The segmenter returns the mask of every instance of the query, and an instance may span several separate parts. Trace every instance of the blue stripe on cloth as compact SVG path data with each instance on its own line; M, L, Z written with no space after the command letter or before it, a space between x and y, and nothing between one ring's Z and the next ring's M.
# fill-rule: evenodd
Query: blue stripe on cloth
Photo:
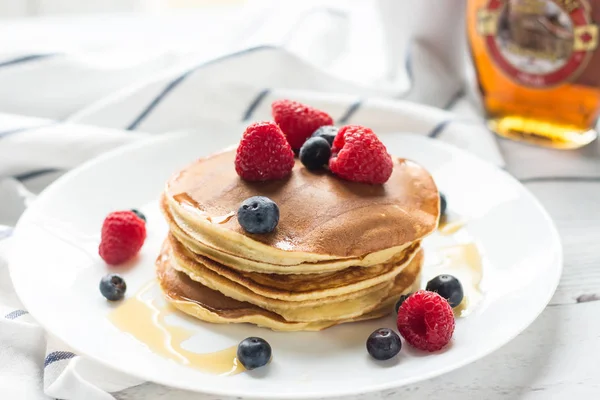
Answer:
M192 71L189 71L174 80L169 83L153 100L144 110L126 129L129 130L133 130L137 128L141 123L160 102L189 75L190 75Z
M530 183L553 182L600 182L600 176L544 176L540 177L533 177L520 179L520 183Z
M14 134L28 131L42 128L52 126L58 124L58 122L53 122L53 123L41 125L31 126L18 128L0 132L0 138L2 138L6 136Z
M359 98L349 106L345 113L338 119L338 123L341 124L346 124L350 119L358 110L361 106L363 102L363 98Z
M52 352L47 355L44 362L44 368L55 362L63 360L70 359L76 357L76 354L73 353L68 351L55 351L57 352Z
M412 47L411 43L409 43L406 50L404 61L404 65L407 77L410 83L408 90L401 92L394 96L397 99L405 99L410 95L414 88L414 76L412 54Z
M28 312L24 310L15 310L5 315L4 318L7 319L12 320L17 318L23 315L28 314Z
M189 76L194 72L204 67L232 58L234 58L261 50L272 49L276 49L276 46L264 45L250 48L225 55L202 63L185 72L167 84L162 90L143 110L138 117L137 117L128 125L127 130L136 130L140 125L161 102L164 98L185 80Z
M0 68L19 64L43 59L52 57L58 55L58 53L49 53L47 54L34 54L20 57L5 61L0 62Z
M0 226L0 240L7 238L11 236L13 232L13 228L12 227L4 226Z
M50 168L46 168L48 169L44 169L36 170L28 172L13 176L16 180L18 180L22 182L25 181L45 175L61 171L60 169Z
M446 110L450 110L465 94L464 90L460 89L452 96L443 108L444 109Z
M434 127L427 135L431 138L437 138L450 123L454 121L453 119L448 119L442 121L436 125Z
M412 54L412 48L410 43L406 50L405 59L405 67L408 78L411 82L413 82L414 74L413 75Z
M242 121L247 121L251 119L253 114L263 101L268 95L271 91L271 89L262 89L249 105L244 114L242 118Z

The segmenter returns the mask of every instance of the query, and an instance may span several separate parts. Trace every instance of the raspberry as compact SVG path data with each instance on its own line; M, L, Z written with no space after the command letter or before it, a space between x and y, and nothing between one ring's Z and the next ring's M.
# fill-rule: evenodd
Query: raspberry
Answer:
M258 122L247 127L243 135L237 150L235 161L235 165L236 171L241 178L250 181L259 181L274 180L283 178L290 174L295 163L293 151L290 146L280 128L274 122Z
M277 100L272 103L272 116L285 135L293 150L299 150L307 139L320 127L333 124L333 119L325 112L297 102L289 100Z
M329 162L329 167L332 172L342 178L350 181L375 184L382 184L386 182L391 175L393 168L393 163L391 157L388 153L386 148L371 129L356 125L349 125L341 128L333 142L332 156Z
M455 322L453 313L448 301L436 293L423 290L419 290L406 299L399 308L397 319L397 326L400 333L410 345L418 349L431 352L439 350L448 344L453 334L455 326Z
M105 262L111 265L117 265L129 260L135 256L142 246L146 238L146 229L145 222L132 211L117 211L109 214L104 220L101 233L101 242L99 246L99 254Z

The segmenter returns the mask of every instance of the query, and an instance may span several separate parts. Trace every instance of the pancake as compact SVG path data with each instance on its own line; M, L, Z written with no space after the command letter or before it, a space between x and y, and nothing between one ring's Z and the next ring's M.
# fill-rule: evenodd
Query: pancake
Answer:
M174 236L191 251L196 254L201 255L241 271L254 272L268 274L272 273L279 274L311 274L323 272L335 272L351 267L371 266L388 262L410 247L414 243L408 243L392 248L369 254L361 258L348 258L336 260L309 262L293 265L287 263L283 265L278 265L245 258L239 255L231 254L218 249L218 244L205 244L206 239L200 231L195 231L185 222L180 219L176 221L166 200L166 196L162 195L160 204L161 210L169 226L170 232Z
M253 304L261 308L275 312L288 321L311 322L324 320L345 319L356 317L374 309L391 293L395 283L395 275L376 284L353 292L343 293L336 293L336 288L319 292L323 297L314 297L310 300L300 301L288 301L266 297L256 293L251 288L229 280L198 263L184 254L173 249L173 243L169 243L169 252L171 253L170 264L172 268L184 273L192 279L209 288L236 300ZM402 265L401 270L412 265L421 265L421 253L415 251L407 256Z
M419 249L419 243L414 244L389 262L369 267L350 267L339 271L315 274L264 274L252 272L241 272L217 262L207 257L197 255L191 252L171 234L168 238L171 246L175 262L175 268L192 276L198 276L202 279L212 281L206 285L221 291L222 284L236 287L240 285L249 290L260 297L296 302L313 300L320 300L324 298L345 295L379 285L379 284L392 281L406 266L412 259Z
M198 244L223 254L255 261L262 265L289 266L351 260L350 265L359 266L361 261L368 257L375 258L371 263L381 263L392 257L399 249L428 235L436 228L439 215L439 195L433 179L422 167L408 160L396 158L392 175L385 185L369 185L345 181L325 172L309 172L297 161L292 173L287 179L265 182L247 182L238 177L234 168L235 150L216 154L196 161L169 180L164 191L167 212L178 227ZM281 222L273 233L259 235L246 233L234 217L241 201L255 195L268 196L279 205ZM317 264L316 272L327 272L328 263ZM379 252L385 252L383 259L377 258ZM275 272L265 268L260 272Z
M409 293L419 288L421 264L416 262L396 277L390 295L384 299L370 311L350 319L336 320L325 320L313 322L302 322L288 321L276 313L261 308L253 304L232 299L191 279L185 274L172 268L170 262L170 244L166 241L156 263L157 278L165 297L172 305L180 310L201 320L212 323L249 323L279 331L318 331L338 324L382 317L390 313L393 309L393 305L399 295Z

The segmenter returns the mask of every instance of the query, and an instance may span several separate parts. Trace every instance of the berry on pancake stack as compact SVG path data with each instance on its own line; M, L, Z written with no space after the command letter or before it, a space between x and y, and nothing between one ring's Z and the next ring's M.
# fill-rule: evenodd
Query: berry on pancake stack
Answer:
M285 135L293 150L298 151L309 137L319 128L333 124L333 119L325 112L303 104L289 100L279 100L272 103L272 113L274 120L280 127Z

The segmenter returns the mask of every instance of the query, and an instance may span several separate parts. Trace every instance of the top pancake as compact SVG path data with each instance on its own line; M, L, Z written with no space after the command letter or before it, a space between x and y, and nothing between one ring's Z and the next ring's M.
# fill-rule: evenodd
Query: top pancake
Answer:
M236 174L234 167L235 150L229 150L198 160L179 172L168 181L165 192L165 197L172 211L188 223L193 220L192 225L203 235L219 236L224 239L244 243L289 255L296 253L321 255L311 260L353 258L412 243L431 233L437 226L439 214L439 196L435 183L427 171L415 163L404 159L394 159L394 169L390 178L384 185L370 185L345 181L325 171L313 172L306 170L298 160L291 175L283 180L264 182L246 182ZM278 204L280 211L280 221L274 232L267 234L249 234L243 230L234 216L241 202L247 198L258 195L267 196Z

